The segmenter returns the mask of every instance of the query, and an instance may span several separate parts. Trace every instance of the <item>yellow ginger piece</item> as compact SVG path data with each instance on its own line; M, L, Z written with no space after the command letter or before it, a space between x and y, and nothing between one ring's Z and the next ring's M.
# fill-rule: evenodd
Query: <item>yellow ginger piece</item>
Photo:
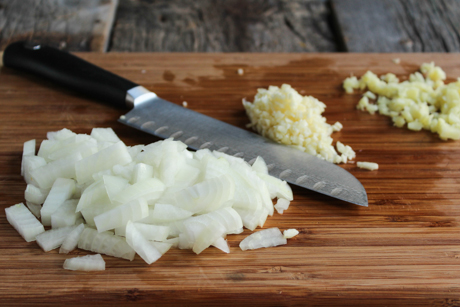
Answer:
M438 133L440 138L444 140L452 139L456 140L460 139L460 79L449 84L445 84L446 75L444 71L433 63L423 63L420 68L420 72L416 72L410 75L408 80L402 82L393 74L389 73L380 77L369 71L364 74L360 79L353 77L347 78L342 85L347 93L351 93L355 90L368 90L359 101L357 109L373 114L377 111L383 115L391 117L394 125L401 128L407 124L408 129L418 131L423 129Z

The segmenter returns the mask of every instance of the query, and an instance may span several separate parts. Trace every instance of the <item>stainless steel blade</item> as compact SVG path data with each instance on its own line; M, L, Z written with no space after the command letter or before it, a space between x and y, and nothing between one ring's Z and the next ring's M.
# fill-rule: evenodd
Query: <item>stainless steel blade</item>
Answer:
M293 148L273 142L259 135L231 125L159 98L153 94L145 101L137 105L125 115L120 117L119 121L127 125L162 138L168 138L172 137L183 142L195 150L207 148L224 152L228 154L243 158L249 162L261 155L269 167L270 174L288 182L344 201L363 206L368 206L367 194L361 183L350 173L338 166Z

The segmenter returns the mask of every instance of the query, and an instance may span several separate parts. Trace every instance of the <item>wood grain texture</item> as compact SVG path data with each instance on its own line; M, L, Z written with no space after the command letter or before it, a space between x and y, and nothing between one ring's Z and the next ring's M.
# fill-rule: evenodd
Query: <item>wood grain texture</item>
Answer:
M65 258L88 253L77 249L69 255L60 255L55 250L44 254L34 242L26 243L6 221L4 208L23 201L25 184L20 176L22 142L35 138L39 142L45 138L46 132L66 128L82 133L89 133L92 127L112 127L128 145L152 142L156 139L115 122L123 111L102 105L42 80L3 67L0 71L0 170L0 305L34 305L170 305L288 306L297 305L328 306L458 306L460 302L460 142L443 142L428 131L416 132L393 127L389 118L368 114L355 109L360 94L347 95L342 91L341 81L352 73L359 76L369 69L378 74L390 72L402 77L416 70L422 62L433 61L445 69L450 81L460 76L460 65L455 54L175 54L110 53L105 55L81 53L81 57L155 91L159 96L178 104L187 101L189 108L243 128L248 121L241 103L242 97L252 100L257 88L288 83L302 93L312 95L327 104L325 115L330 123L341 121L345 128L333 138L351 146L357 151L357 161L371 161L379 163L381 169L372 172L360 169L353 164L341 165L360 180L368 192L369 204L367 208L344 203L300 188L294 188L294 200L286 214L270 217L263 227L296 228L301 232L285 246L242 252L237 245L250 231L228 237L231 253L225 254L213 248L208 249L198 256L186 250L171 250L157 262L149 266L138 257L132 262L105 256L107 271L92 273L64 271L62 267ZM237 68L245 68L244 76L237 75ZM395 56L401 59L400 66L393 63Z
M18 1L0 0L0 49L2 50L10 43L20 40L30 40L71 51L94 51L103 52L107 50L111 28L113 23L118 0L85 0L81 1L73 0L24 0Z
M460 2L455 0L441 0L437 1L425 0L387 0L383 1L353 0L331 0L333 10L339 26L346 50L352 52L460 52L460 25L458 21L460 14Z
M326 1L322 0L297 0L293 1L281 0L262 1L258 0L239 0L221 1L205 0L195 1L177 0L173 1L161 0L121 0L118 8L116 21L113 31L113 36L110 50L114 51L207 52L297 52L314 51L319 52L336 50L335 38L329 23L330 11Z

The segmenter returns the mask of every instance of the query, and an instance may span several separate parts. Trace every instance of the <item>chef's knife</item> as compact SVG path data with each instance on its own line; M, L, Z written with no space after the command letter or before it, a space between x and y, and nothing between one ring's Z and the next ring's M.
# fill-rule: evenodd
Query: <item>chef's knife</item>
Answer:
M24 42L17 42L8 46L4 51L3 60L4 66L18 69L38 75L97 99L104 101L118 107L132 108L127 114L120 117L119 121L127 125L162 138L172 138L182 141L194 150L207 148L243 158L249 162L261 155L269 167L270 174L288 182L341 200L363 206L368 206L367 194L363 186L353 175L336 165L288 146L275 143L259 135L223 122L159 98L156 94L137 84L100 68L69 53L50 47Z

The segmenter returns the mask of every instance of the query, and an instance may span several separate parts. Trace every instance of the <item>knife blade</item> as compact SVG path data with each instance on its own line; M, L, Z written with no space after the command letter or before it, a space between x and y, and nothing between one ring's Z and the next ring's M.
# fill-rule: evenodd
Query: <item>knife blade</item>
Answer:
M171 138L182 141L190 148L196 150L206 148L242 158L251 163L257 156L261 156L268 165L270 174L287 182L331 197L362 206L368 206L367 194L361 183L351 174L339 166L288 146L279 144L257 134L234 126L162 99L154 93L139 85L105 70L71 54L51 47L25 42L15 42L6 48L3 55L4 66L21 70L47 78L57 83L118 107L131 108L129 112L119 118L119 122L161 138Z

